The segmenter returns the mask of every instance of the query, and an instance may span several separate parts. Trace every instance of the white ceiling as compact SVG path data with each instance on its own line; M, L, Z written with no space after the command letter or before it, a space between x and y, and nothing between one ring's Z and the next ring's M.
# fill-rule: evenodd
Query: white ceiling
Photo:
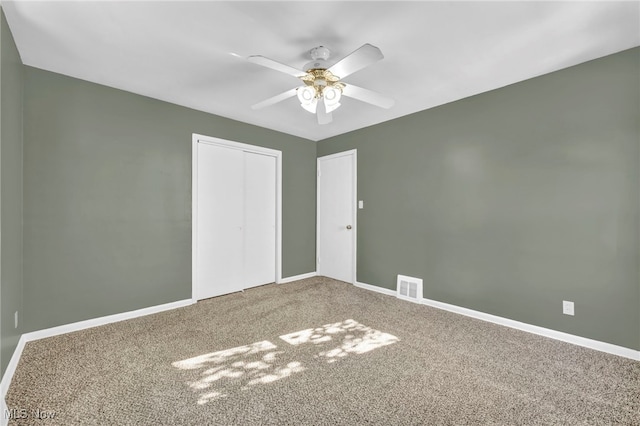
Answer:
M331 2L207 2L21 1L1 2L22 58L27 65L79 78L317 141L510 84L640 45L640 2L361 2L353 1ZM246 56L259 54L298 68L310 60L308 50L321 44L332 49L331 61L337 61L366 42L381 48L386 58L350 76L345 81L395 98L395 106L387 111L352 99L344 99L340 108L333 113L333 123L318 126L315 117L301 108L295 97L256 112L251 105L301 84L296 78L247 62Z

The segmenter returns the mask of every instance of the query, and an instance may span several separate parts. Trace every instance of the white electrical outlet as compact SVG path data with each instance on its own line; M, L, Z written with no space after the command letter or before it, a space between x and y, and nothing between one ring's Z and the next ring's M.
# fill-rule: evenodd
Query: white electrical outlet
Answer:
M363 200L359 200L358 203L358 207L359 209L363 209Z
M568 315L574 316L574 302L570 301L563 301L563 314Z
M14 318L14 328L18 329L18 311L15 311Z

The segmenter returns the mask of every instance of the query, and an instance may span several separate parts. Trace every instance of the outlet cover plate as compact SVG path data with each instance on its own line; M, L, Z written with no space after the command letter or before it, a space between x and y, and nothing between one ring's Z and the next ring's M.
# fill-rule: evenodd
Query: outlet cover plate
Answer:
M574 302L568 301L563 301L563 314L568 315L574 316Z

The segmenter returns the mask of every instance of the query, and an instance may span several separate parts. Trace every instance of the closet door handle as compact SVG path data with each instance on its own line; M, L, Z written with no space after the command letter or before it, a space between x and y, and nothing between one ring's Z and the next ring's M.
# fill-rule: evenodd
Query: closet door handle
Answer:
M351 230L352 228L352 226L351 225L347 225L346 228L347 230Z

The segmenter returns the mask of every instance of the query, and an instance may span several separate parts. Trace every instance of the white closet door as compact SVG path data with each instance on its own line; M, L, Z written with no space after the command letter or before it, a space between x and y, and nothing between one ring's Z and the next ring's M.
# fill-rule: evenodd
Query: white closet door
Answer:
M244 289L243 264L243 236L244 176L244 152L203 143L197 143L198 155L197 167L198 181L197 248L198 300L238 291Z
M253 287L274 282L276 271L276 165L276 157L248 152L244 152L244 276L245 288Z

